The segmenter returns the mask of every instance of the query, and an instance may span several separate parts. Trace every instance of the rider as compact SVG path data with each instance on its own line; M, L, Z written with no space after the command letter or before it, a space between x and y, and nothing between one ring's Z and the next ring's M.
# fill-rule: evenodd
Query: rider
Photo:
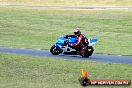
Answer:
M68 45L74 48L81 53L81 52L85 52L85 48L88 44L88 39L83 35L82 34L79 27L77 27L74 31L74 35L67 35L67 37L70 36L76 36L78 40L78 42L74 44L70 44Z

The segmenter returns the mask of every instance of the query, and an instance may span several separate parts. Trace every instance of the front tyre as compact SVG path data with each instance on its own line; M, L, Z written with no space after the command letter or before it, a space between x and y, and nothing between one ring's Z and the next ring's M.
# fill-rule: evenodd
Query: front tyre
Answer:
M60 48L60 47L53 45L50 50L50 51L53 55L57 55L61 53L62 51Z

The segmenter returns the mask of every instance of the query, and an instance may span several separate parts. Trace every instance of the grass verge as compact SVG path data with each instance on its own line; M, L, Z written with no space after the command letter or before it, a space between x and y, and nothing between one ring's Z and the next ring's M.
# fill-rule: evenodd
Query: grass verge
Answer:
M78 81L78 79L81 75L81 68L84 67L89 73L89 77L92 79L128 79L132 80L132 65L122 64L117 64L103 63L95 62L87 60L77 60L79 61L72 60L54 59L50 59L46 57L35 57L18 55L4 54L0 54L0 88L63 88L79 88L81 87ZM97 86L97 88L118 88L118 86L114 87L112 86L109 87L105 86ZM131 88L132 86L122 86L124 87L119 86L122 88ZM96 88L91 86L90 86L89 88Z

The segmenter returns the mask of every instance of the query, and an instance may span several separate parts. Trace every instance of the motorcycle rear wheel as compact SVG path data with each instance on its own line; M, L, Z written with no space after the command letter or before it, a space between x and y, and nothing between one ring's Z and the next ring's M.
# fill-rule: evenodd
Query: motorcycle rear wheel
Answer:
M94 50L92 46L88 46L87 48L87 52L90 57L93 53L94 51Z
M94 51L93 47L91 46L89 46L87 47L85 52L80 52L80 56L84 57L88 57L92 55Z

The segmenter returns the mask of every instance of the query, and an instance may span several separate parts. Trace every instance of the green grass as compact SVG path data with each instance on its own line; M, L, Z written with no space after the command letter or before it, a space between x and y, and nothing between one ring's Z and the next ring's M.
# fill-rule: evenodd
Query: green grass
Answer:
M98 6L96 5L100 6L104 6L108 5L113 6L132 6L132 1L130 0L2 0L0 3L2 4L17 5L70 5L74 6L81 5L91 5L96 6L94 5Z
M95 37L94 38L99 38L99 42L94 46L96 54L97 53L120 54L123 55L132 55L132 40L131 42L132 36L132 11L126 11L118 10L120 11L108 10L91 10L71 9L47 9L27 8L15 8L1 7L0 10L0 46L9 47L27 48L40 49L45 49L49 50L50 48L60 35L65 34L73 34L73 29L78 26L81 27L81 31L89 38Z
M132 65L122 64L117 64L103 63L95 62L87 60L77 60L79 61L69 60L57 59L57 60L44 57L35 57L18 55L4 54L0 54L0 88L79 88L81 87L78 81L78 79L81 75L81 68L84 67L89 73L89 78L92 79L128 79L132 80ZM119 86L114 87L112 86L108 87L106 86L102 87L101 85L95 88L118 88ZM122 88L131 88L132 86L125 86L123 87L119 87ZM92 87L92 86L88 88L94 88L96 87Z

